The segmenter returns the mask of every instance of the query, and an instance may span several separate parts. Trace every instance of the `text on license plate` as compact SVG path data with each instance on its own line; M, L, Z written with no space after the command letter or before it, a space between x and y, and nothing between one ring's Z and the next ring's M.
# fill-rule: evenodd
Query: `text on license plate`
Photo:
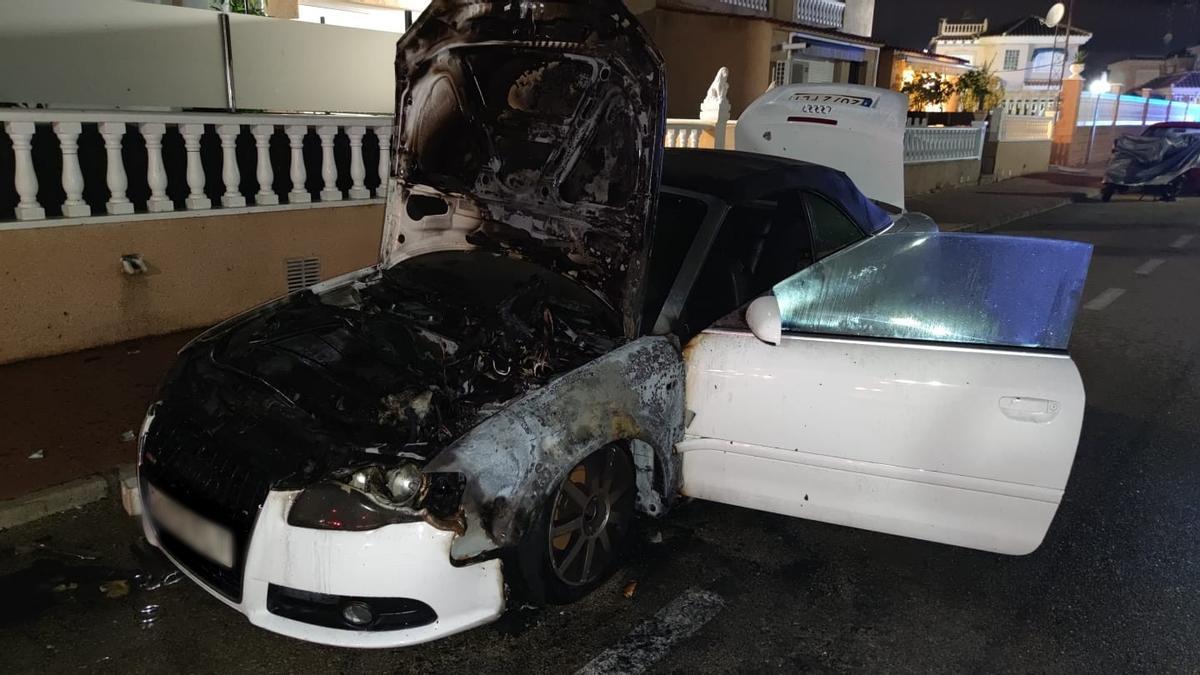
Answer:
M147 504L149 513L155 523L201 555L228 568L232 568L234 563L234 545L232 533L227 529L202 517L151 485L147 484Z

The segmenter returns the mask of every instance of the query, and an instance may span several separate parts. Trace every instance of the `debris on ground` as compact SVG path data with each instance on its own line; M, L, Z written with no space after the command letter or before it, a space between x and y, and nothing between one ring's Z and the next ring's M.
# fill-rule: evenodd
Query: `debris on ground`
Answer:
M135 440L136 436L132 430L127 430L121 434L121 440L124 442L131 442Z
M656 530L647 536L647 542L651 544L661 544L663 541L663 536L661 530Z
M161 610L161 606L157 604L147 604L138 609L139 622L143 628L149 628L158 620Z
M623 590L623 596L627 599L632 599L635 593L638 583L636 580L630 580L625 586Z
M123 597L129 594L130 590L130 586L127 580L121 579L102 583L99 587L101 593L106 597L110 599L115 599Z
M28 457L28 459L38 460L39 459L43 459L45 455L44 450L38 449L31 453Z

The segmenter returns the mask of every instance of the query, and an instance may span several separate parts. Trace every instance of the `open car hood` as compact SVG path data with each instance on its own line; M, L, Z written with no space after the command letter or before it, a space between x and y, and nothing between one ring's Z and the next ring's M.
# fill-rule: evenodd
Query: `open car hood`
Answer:
M575 278L623 314L625 335L637 334L647 245L659 180L665 120L665 78L662 60L638 22L618 0L519 2L470 2L462 0L435 0L398 43L396 146L381 253L384 267L425 252L477 247L506 252Z

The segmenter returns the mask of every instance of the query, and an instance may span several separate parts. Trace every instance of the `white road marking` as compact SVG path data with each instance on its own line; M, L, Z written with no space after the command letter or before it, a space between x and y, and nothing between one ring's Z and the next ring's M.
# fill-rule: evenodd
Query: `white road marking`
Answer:
M1126 289L1116 288L1108 288L1083 306L1085 310L1099 311L1105 309L1126 292Z
M1165 259L1154 258L1156 259L1150 259L1135 270L1135 274L1142 276L1148 276L1154 272L1158 267L1165 263Z
M636 674L647 670L668 653L674 644L693 635L719 612L725 604L720 596L709 591L693 588L686 591L658 612L650 619L641 623L616 644L602 652L577 671L576 675L598 675L611 673Z
M1169 246L1174 249L1181 249L1187 246L1195 237L1195 235L1181 235Z

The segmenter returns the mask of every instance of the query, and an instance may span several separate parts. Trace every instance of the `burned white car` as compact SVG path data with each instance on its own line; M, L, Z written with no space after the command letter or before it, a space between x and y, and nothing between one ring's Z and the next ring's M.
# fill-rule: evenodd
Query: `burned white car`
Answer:
M541 602L569 603L598 586L618 565L635 516L661 517L682 495L1002 553L1025 554L1040 545L1062 496L1080 433L1085 394L1066 350L1091 248L1066 242L939 233L918 215L887 213L862 195L843 173L821 166L747 153L664 149L664 78L661 60L621 2L465 3L436 1L399 43L395 169L379 265L276 301L206 332L182 351L143 427L138 458L146 535L197 583L265 629L316 642L359 647L406 646L461 631L499 617L510 591Z

